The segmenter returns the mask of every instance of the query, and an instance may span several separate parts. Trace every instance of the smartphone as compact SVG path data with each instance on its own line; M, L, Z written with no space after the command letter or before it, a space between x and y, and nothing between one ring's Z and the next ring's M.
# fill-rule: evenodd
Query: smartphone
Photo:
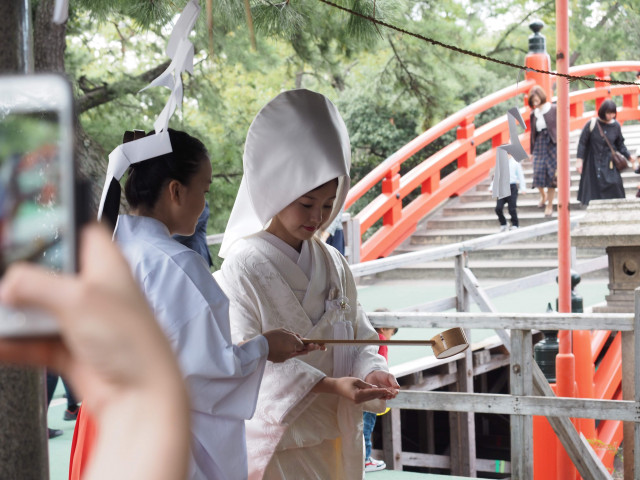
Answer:
M72 91L69 82L62 76L51 74L38 75L0 76L0 278L11 264L20 261L33 262L52 270L52 274L76 271L76 220L73 148L74 140ZM0 337L39 336L57 334L57 322L50 316L37 310L16 310L0 304Z

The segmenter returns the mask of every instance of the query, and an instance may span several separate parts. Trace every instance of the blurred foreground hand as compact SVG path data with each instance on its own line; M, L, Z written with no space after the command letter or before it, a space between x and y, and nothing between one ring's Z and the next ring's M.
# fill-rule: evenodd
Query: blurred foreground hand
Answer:
M55 316L60 326L60 337L41 339L0 340L0 362L28 365L41 365L49 367L69 379L96 419L98 426L98 438L95 452L84 479L116 479L183 480L187 475L190 436L189 431L189 404L185 387L176 361L168 343L130 272L130 268L107 232L96 224L84 229L81 239L80 260L80 273L76 276L54 274L34 265L22 264L11 266L0 284L0 303L16 307L36 307Z

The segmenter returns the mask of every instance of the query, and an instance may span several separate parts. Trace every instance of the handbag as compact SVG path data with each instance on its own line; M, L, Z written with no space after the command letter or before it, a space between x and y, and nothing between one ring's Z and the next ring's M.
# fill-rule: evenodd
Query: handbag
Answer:
M622 171L629 167L628 162L626 158L623 154L619 152L614 150L608 139L604 134L600 124L596 119L596 123L600 132L600 133L606 142L610 149L612 154L612 161L610 164L610 169L614 168L613 167L612 162L618 171Z

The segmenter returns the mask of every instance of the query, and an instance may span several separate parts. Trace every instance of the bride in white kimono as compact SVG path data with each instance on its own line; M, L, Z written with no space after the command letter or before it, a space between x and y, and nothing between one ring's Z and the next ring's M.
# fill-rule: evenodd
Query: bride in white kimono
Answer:
M252 416L266 360L281 361L308 350L296 335L282 330L267 332L239 345L232 345L228 317L228 300L212 277L202 256L171 238L172 234L192 235L204 206L206 193L211 183L212 167L205 147L201 142L185 133L168 129L173 152L131 165L125 189L127 199L135 214L119 216L114 237L123 252L144 292L154 313L176 354L190 393L192 432L191 452L192 456L190 479L214 480L247 479L244 421Z
M322 339L379 339L358 303L355 283L345 259L333 248L321 242L315 233L332 221L343 205L349 183L350 146L345 125L335 107L325 96L306 90L294 90L279 95L258 113L248 132L244 156L244 174L220 251L225 261L215 276L230 300L230 318L233 341L248 341L267 329L283 327L307 338ZM388 373L385 360L377 354L377 346L328 346L328 352L317 352L280 364L267 363L254 417L246 423L250 479L360 479L364 473L362 408L376 412L384 410L384 400L395 396L399 387L394 377Z

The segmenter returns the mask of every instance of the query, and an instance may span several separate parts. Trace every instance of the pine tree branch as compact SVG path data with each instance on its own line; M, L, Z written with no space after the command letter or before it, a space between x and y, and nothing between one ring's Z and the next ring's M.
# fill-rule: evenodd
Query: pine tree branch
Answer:
M533 15L542 10L546 8L552 4L555 4L555 0L550 0L545 3L537 9L530 12L526 15L518 22L514 24L509 28L505 32L500 39L492 51L486 54L490 56L503 50L501 47L511 33L516 29L529 18Z
M411 91L419 98L421 97L421 90L420 82L416 79L416 75L411 72L408 67L402 59L397 50L393 42L390 37L386 37L392 49L395 58L400 66L402 71L404 71L408 81L408 86Z
M100 86L92 89L87 89L84 95L77 99L77 105L78 113L83 113L98 106L108 103L116 98L129 94L135 93L145 86L162 73L170 65L170 59L161 64L135 77L127 77L121 80L108 84L104 83ZM86 81L81 80L85 84L86 86Z
M126 51L126 45L129 39L125 37L120 30L120 29L117 22L113 21L112 20L112 24L116 30L117 33L120 39L121 47L121 53L124 58Z
M251 8L249 0L244 0L245 9L247 25L251 46L254 51L257 51L257 46L254 27L253 24L253 17L251 12Z
M614 14L619 7L620 6L618 1L615 1L609 8L606 13L601 19L598 23L595 28L595 30L602 28L605 24Z
M215 173L211 176L214 178L220 178L224 179L227 183L233 183L231 179L233 177L239 177L243 175L243 172L232 172L230 173Z

